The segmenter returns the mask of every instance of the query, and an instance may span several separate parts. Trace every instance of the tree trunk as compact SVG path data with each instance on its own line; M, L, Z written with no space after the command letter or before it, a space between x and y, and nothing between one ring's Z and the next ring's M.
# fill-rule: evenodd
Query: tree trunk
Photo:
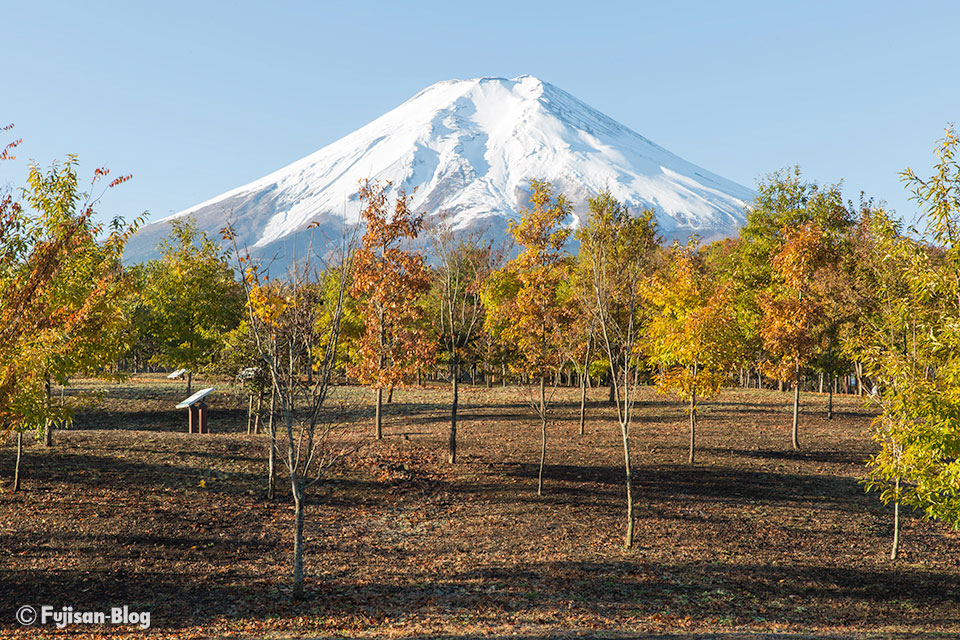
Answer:
M376 388L376 404L375 427L375 436L378 441L383 438L382 429L382 418L383 396L383 391L382 387Z
M824 386L824 374L821 370L821 372L819 372L819 393L823 394Z
M694 464L695 454L695 442L696 420L696 392L694 388L691 392L689 411L690 416L689 419L689 449L688 464Z
M313 347L312 340L306 345L307 359L307 383L312 386L314 382L313 357ZM312 333L307 335L313 335Z
M542 496L543 480L543 474L545 462L546 444L546 425L547 427L546 410L545 375L540 375L540 404L541 430L541 450L540 463L538 477L538 496Z
M188 396L192 394L192 370L188 370L187 373L187 388L186 392Z
M586 390L589 379L589 367L591 352L593 332L588 337L587 347L584 359L582 372L580 377L581 395L579 422L579 435L584 435L585 431L585 418Z
M900 536L900 520L899 511L900 503L898 499L894 505L894 525L893 538L890 559L894 560L898 559ZM895 486L898 495L899 495L900 479L898 476Z
M833 371L829 372L827 388L828 386L828 395L827 418L828 420L832 420L834 416L833 407L833 399L835 384Z
M456 355L453 370L452 385L451 423L448 444L448 460L449 464L456 464L456 446L457 416L459 393L459 378L460 368Z
M253 431L254 434L260 434L260 425L263 401L264 394L264 390L261 388L258 393L257 400L256 411L254 416Z
M53 444L53 434L54 422L48 418L45 419L44 432L44 445L50 448ZM52 396L51 383L49 379L45 383L46 400L45 400L48 411L50 407L50 401Z
M292 596L294 600L302 600L304 592L303 546L304 502L295 471L292 475L292 484L295 514L294 535L294 558L293 575Z
M247 433L248 435L252 434L253 412L253 400L254 396L251 392L248 396L248 410Z
M792 422L792 445L794 450L797 451L800 449L798 438L799 407L800 389L800 371L798 367L794 389L794 396Z
M615 387L616 383L615 369L611 366L610 375L610 380L608 398L608 403L616 403Z
M581 396L580 401L579 424L579 435L584 435L585 431L585 418L586 396L586 374L581 375Z
M392 403L393 396L394 390L394 385L391 384L389 387L387 397L385 402L389 404Z
M270 413L268 423L269 442L268 459L268 499L272 501L275 497L276 491L276 432L275 423L276 401L276 389L272 388L270 408Z
M13 488L12 491L15 492L19 491L21 486L21 476L20 472L23 446L23 433L18 430L17 437L17 450L14 474Z
M629 422L621 423L621 429L624 452L627 511L626 515L627 523L625 537L625 548L632 548L634 536L634 522L632 492L632 484L631 465L629 443Z

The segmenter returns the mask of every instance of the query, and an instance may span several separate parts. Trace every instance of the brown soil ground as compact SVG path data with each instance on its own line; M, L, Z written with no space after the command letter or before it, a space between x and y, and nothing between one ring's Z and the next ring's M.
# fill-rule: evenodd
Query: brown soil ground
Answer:
M186 434L186 412L172 408L184 395L182 383L142 375L119 385L81 381L66 391L104 389L101 406L79 412L72 430L58 432L53 449L31 441L24 458L24 490L8 492L15 453L9 438L0 454L0 637L524 637L761 637L960 637L960 533L908 513L904 518L901 560L888 560L893 512L858 483L873 447L869 434L872 415L856 397L838 396L836 420L824 419L825 396L804 393L800 453L789 450L790 394L773 391L729 391L702 406L697 465L686 465L686 416L675 400L641 388L632 436L637 528L635 549L623 550L625 495L620 434L604 390L592 390L586 436L577 435L578 389L559 389L549 432L544 497L535 495L540 427L518 388L462 388L460 463L451 468L446 459L447 387L399 390L387 411L384 441L372 440L370 393L353 387L337 390L347 411L341 439L363 443L356 456L311 491L306 527L307 600L296 604L289 599L292 515L286 485L274 503L265 499L265 435L246 435L245 399L233 390L211 395L210 435ZM122 605L152 614L150 631L112 626L20 627L14 611L25 604L99 611Z

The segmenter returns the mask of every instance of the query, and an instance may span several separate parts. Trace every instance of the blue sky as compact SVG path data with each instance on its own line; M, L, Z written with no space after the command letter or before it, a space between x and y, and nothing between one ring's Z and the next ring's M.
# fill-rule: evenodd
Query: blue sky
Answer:
M558 86L689 161L752 188L761 175L798 163L808 178L825 184L843 180L848 198L861 192L885 201L909 222L916 212L896 174L909 165L925 176L931 172L933 147L948 122L960 120L960 87L956 74L955 28L960 22L960 2L520 2L194 2L147 3L73 2L10 2L3 8L3 96L0 121L16 123L15 136L24 138L17 163L0 165L0 184L22 184L27 158L46 164L71 152L79 155L86 178L101 164L135 178L109 193L100 206L101 214L132 216L147 209L155 220L274 171L353 131L438 80L531 73Z

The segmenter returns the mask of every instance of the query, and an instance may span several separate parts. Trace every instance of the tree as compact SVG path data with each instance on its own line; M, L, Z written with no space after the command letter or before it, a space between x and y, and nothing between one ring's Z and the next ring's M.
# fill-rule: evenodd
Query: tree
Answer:
M922 511L924 515L960 527L960 431L957 427L960 422L960 325L960 168L956 159L960 140L951 126L935 150L936 162L933 175L922 180L909 168L901 174L920 207L929 247L901 235L899 226L882 211L871 212L869 219L872 283L876 303L846 348L861 361L879 389L874 399L883 410L874 423L874 435L881 449L869 462L866 487L880 492L881 501L895 504L892 560L898 556L900 503Z
M685 247L674 245L669 275L647 279L646 293L650 306L650 319L642 349L659 369L657 380L661 392L674 391L683 400L688 402L689 426L689 448L688 463L694 464L698 403L718 393L730 372L742 357L743 341L734 304L733 287L729 281L717 280L705 272L703 262L692 244Z
M607 191L589 200L589 218L577 234L580 244L578 259L579 292L582 298L581 304L591 315L590 325L610 364L623 449L627 501L625 539L625 548L632 548L634 532L630 445L629 438L634 400L632 389L638 357L637 348L640 332L639 323L643 300L643 282L653 262L653 255L658 244L656 220L653 210L647 210L634 217L630 215L627 209Z
M49 379L63 379L79 371L97 371L111 362L119 350L118 338L122 321L119 302L125 291L119 260L125 243L142 219L126 226L120 218L113 219L108 234L93 219L95 205L104 191L125 182L130 176L118 177L102 188L99 181L107 179L107 169L96 169L90 189L100 188L99 196L79 191L76 157L70 155L64 165L53 164L47 173L32 164L21 204L6 193L0 200L0 431L18 433L13 489L20 488L20 465L24 432L50 433L50 425L68 420L73 408L68 404L53 406L49 401ZM7 159L18 142L8 144L0 155L0 159Z
M512 369L538 380L537 398L527 397L541 421L541 451L538 478L538 495L542 495L549 405L552 394L548 397L546 390L546 378L564 366L569 358L563 349L567 344L566 335L574 316L570 299L572 295L569 285L570 264L562 250L570 231L559 226L571 213L571 205L563 195L554 196L549 181L530 180L530 207L523 208L518 222L511 224L510 231L521 250L518 256L490 276L487 286L488 315L484 326L495 332L517 353Z
M159 344L158 362L165 366L187 368L187 393L192 393L192 378L196 370L210 363L219 351L225 334L238 326L241 312L241 290L223 251L189 219L173 219L170 233L160 244L161 258L148 264L144 295L144 301L149 306Z
M479 331L483 326L484 309L482 295L484 283L500 262L500 257L490 242L484 243L477 234L468 234L456 239L448 220L442 219L431 231L434 254L438 263L433 275L433 285L430 297L436 322L435 327L439 341L449 361L451 381L451 421L448 440L448 463L456 463L457 445L457 414L459 402L459 383L464 356L474 357Z
M758 187L759 193L750 209L733 257L735 262L736 302L746 334L745 342L762 350L754 356L767 374L794 385L792 445L799 449L798 435L800 366L812 360L821 341L815 330L826 328L814 315L817 305L838 293L825 287L808 287L799 277L788 284L785 269L791 269L790 262L808 267L807 276L812 278L815 271L826 264L801 255L803 251L817 249L819 256L835 252L852 226L852 217L844 202L838 185L822 186L804 181L798 167L771 174Z
M357 354L357 361L347 370L363 384L371 386L376 393L375 437L382 439L382 419L383 389L403 384L430 356L430 346L420 322L423 312L416 303L429 287L428 274L422 254L407 250L403 241L416 239L422 227L422 216L414 214L410 207L410 200L403 189L398 192L392 214L388 210L388 183L383 187L376 182L363 181L358 195L365 206L361 213L366 230L353 262L351 295L362 298L364 331Z
M799 451L798 431L801 367L812 359L817 342L814 332L821 306L813 293L812 275L818 264L825 261L826 251L822 233L815 223L808 223L798 230L786 232L783 245L773 260L776 277L768 290L762 293L759 299L763 317L760 333L769 358L764 367L770 377L793 384L792 448Z
M242 287L246 304L247 320L260 364L267 372L282 417L281 436L277 439L271 428L271 453L275 448L289 475L294 507L292 589L293 599L298 600L304 596L304 541L303 534L306 491L355 448L338 441L336 416L324 407L332 387L331 377L336 365L342 314L347 292L348 275L353 267L350 238L343 238L339 246L331 249L331 263L314 272L309 261L296 265L285 280L268 281L259 266L237 248L233 230L229 226L223 230L224 238L233 242L235 257L243 270ZM324 298L328 320L324 325L324 336L313 336L317 323L303 321L316 315L316 291L330 290L331 280L337 284L334 299ZM300 363L310 355L314 359L310 364L316 374L311 384L303 377Z

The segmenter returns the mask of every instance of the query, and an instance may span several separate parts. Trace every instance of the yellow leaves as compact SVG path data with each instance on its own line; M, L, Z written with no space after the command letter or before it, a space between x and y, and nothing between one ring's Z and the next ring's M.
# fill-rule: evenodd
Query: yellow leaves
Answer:
M276 287L265 287L255 282L250 286L249 301L251 311L256 318L265 324L274 327L278 327L283 314L291 305L290 299Z
M554 198L549 182L532 180L530 202L533 207L522 210L520 222L511 225L511 231L521 248L521 253L501 270L491 275L485 297L486 301L496 303L489 307L486 322L488 329L496 327L502 340L518 352L520 359L516 364L519 370L535 373L560 366L567 360L567 334L574 317L574 310L565 298L568 294L569 264L559 252L570 231L557 227L570 212L569 202L561 195Z
M727 374L741 356L742 337L733 307L733 289L729 283L714 281L704 274L692 247L675 246L668 277L652 277L644 282L644 291L651 308L651 316L641 348L659 368L658 383L661 392L674 389L683 400L695 393L697 397L706 397L718 391Z

